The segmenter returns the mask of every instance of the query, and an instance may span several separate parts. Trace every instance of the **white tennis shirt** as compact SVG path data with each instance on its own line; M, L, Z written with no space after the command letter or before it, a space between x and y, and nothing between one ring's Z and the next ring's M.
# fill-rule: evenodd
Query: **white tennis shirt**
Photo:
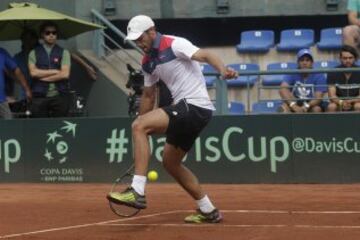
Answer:
M150 87L161 79L168 87L172 95L175 104L184 98L189 103L196 106L212 110L215 110L208 94L204 77L201 70L200 64L196 61L192 60L191 57L200 49L184 38L174 36L164 35L157 33L157 37L153 45L152 51L143 58L142 68L144 75L144 83L145 87Z

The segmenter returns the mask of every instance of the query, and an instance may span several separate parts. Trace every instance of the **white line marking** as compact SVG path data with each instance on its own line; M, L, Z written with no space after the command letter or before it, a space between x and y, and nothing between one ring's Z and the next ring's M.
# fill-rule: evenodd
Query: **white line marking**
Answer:
M332 229L330 228L339 229L360 229L360 226L354 225L333 225L335 226L327 225L322 225L318 226L314 225L296 225L293 227L300 228L306 228L323 229Z
M131 226L152 227L179 227L183 228L187 227L192 228L200 227L198 228L210 227L212 228L217 227L238 228L284 228L288 227L301 228L325 229L360 229L360 226L354 225L339 225L341 226L335 225L334 226L328 225L274 225L251 225L245 224L241 225L235 224L231 225L219 224L142 224L120 223L112 223L114 224L109 224L103 225L101 226L106 226L127 227Z
M312 211L292 210L220 210L222 209L219 210L223 213L248 213L252 214L256 213L263 214L360 214L360 211ZM194 212L194 210L184 210L182 211L180 210L177 212L188 213Z
M220 210L221 212L226 213L254 213L273 214L360 214L360 211L311 211L293 210Z
M63 227L46 229L42 230L35 231L8 235L0 236L0 239L6 239L24 236L28 235L32 235L49 232L62 231L66 230L83 228L88 227L99 225L111 226L111 223L131 221L141 219L147 218L178 213L182 213L195 212L192 210L176 210L172 211L169 211L135 217L129 218L118 219L100 222ZM275 214L360 214L360 211L315 211L281 210L221 210L221 212L226 213L244 213ZM360 228L360 226L322 226L300 225L294 225L291 227L304 228L333 228L356 229ZM289 225L224 225L220 224L217 226L230 227L235 227L233 226L242 227L257 227L255 226L264 227L289 227ZM135 226L135 224L122 224L122 226ZM178 224L168 225L171 226L183 226ZM191 226L191 224L185 224L185 226ZM160 226L162 224L156 225L153 226ZM200 226L206 226L205 224ZM150 224L146 226L151 226ZM213 224L210 225L213 226ZM167 225L162 225L163 226Z
M104 226L111 226L122 227L135 226L148 227L152 226L157 227L188 227L192 228L193 227L200 227L198 228L206 227L212 227L210 228L217 227L264 227L288 227L288 225L234 225L216 224L212 224L208 223L204 224L190 224L186 223L176 224L150 224L152 223L146 224L136 224L126 223L122 224L122 223L117 224L113 223L115 224L111 224L101 225Z
M35 231L22 233L5 235L4 236L0 236L0 239L6 239L25 236L28 235L33 235L43 233L59 231L74 229L76 229L88 227L99 225L109 224L117 222L123 222L131 220L143 219L148 218L164 215L177 213L183 211L176 210L175 211L171 211L163 212L152 214L135 217L112 220L93 223L84 224L78 225L74 225L65 227L53 228Z

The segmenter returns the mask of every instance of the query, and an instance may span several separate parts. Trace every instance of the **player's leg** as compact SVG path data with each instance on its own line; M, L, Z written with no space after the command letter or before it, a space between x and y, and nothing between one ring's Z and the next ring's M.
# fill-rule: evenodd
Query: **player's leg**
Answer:
M182 160L187 153L180 148L177 148L170 144L166 143L164 147L163 156L163 163L162 161L164 167L167 171L195 200L199 200L205 196L200 186L199 182L197 178L187 167L182 164Z
M207 109L201 108L187 103L187 101L183 100L173 107L165 108L165 112L169 115L169 125L166 133L167 137L163 153L163 164L166 169L176 180L196 201L200 210L198 213L189 216L184 220L187 222L197 223L206 222L219 222L222 218L218 210L213 205L207 196L203 192L199 184L197 177L187 168L182 164L182 160L186 153L190 150L203 128L207 125L210 120L212 115L212 111Z
M143 209L146 208L145 192L146 178L146 174L150 157L150 148L148 140L148 135L154 133L163 133L166 131L169 121L168 115L161 109L156 109L138 117L132 124L132 130L134 149L135 173L132 182L131 187L122 192L112 192L107 195L108 200L119 204L123 204L137 208Z
M150 148L148 138L148 134L159 133L165 133L169 123L169 118L163 109L159 108L138 117L132 124L132 132L134 147L135 171L135 175L139 175L146 176L147 171L148 167L148 163L150 158Z
M182 186L184 190L188 192L196 202L198 206L198 212L189 216L185 218L185 221L191 223L216 223L221 221L222 217L218 210L214 206L208 197L203 191L196 176L186 167L182 164L182 160L187 153L179 147L175 147L173 144L166 143L164 148L163 155L163 165L169 174L173 176L176 181Z

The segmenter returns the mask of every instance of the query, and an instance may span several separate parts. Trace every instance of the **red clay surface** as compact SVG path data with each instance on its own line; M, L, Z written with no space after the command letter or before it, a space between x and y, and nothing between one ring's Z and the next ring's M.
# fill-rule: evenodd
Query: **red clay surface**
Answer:
M224 223L211 225L189 225L183 223L183 218L196 207L193 201L175 184L149 184L147 190L148 209L143 211L135 217L126 219L115 216L111 211L105 198L107 192L110 188L110 184L0 184L0 239L85 239L89 240L112 239L145 239L167 240L176 239L254 239L258 240L267 239L282 240L310 239L343 240L360 238L360 184L348 185L228 185L203 185L215 204L223 211Z

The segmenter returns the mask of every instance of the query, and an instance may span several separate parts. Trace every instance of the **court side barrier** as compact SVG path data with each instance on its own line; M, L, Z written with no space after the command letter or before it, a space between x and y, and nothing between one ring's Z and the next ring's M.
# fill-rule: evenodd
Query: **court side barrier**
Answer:
M202 183L360 183L360 114L353 113L331 114L322 114L284 114L225 116L214 116L183 161L185 165L194 171ZM131 136L131 118L108 117L104 118L27 119L3 120L0 126L0 182L34 182L53 183L76 182L111 182L133 163L133 150ZM162 135L150 137L150 145L152 153L149 169L159 171L159 182L170 182L174 180L163 170L161 157L166 138Z

